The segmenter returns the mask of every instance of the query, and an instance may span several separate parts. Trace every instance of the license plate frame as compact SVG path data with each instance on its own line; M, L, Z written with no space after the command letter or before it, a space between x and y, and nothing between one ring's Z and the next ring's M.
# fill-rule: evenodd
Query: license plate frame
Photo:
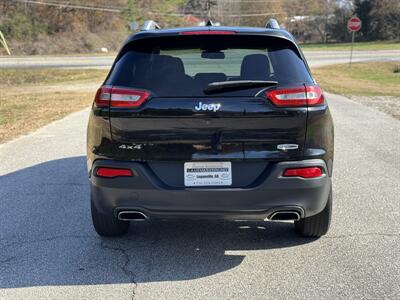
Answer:
M232 162L184 162L184 183L185 187L196 187L219 186L232 186Z

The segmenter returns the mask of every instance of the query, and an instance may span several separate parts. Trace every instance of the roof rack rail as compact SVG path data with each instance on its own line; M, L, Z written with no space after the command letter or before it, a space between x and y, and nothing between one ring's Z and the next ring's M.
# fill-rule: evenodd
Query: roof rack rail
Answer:
M142 31L151 30L160 29L160 27L155 21L151 20L146 20L144 23L144 24L141 28Z
M266 28L273 29L280 29L280 27L278 21L275 19L272 18L268 20L266 24Z

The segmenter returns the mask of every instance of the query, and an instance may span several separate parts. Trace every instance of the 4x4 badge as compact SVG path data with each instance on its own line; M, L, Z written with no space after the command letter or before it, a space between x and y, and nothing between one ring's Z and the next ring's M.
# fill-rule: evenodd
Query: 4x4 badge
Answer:
M197 111L213 111L215 112L219 110L221 106L221 104L219 103L213 103L207 104L203 103L200 101L196 107L195 105L194 109Z
M142 149L142 144L135 144L129 145L125 144L121 144L118 148L120 149L127 150L131 150L135 149L139 150Z

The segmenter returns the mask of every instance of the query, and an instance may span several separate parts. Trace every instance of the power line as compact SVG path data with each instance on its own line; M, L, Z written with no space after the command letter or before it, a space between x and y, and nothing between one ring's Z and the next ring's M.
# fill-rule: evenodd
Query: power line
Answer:
M25 3L50 6L65 8L81 9L86 10L99 11L117 13L121 13L121 9L110 7L102 7L90 6L71 4L65 4L57 2L47 2L36 0L8 0L14 2ZM279 12L265 13L253 12L246 12L242 13L222 15L222 17L244 17L259 16L280 15L284 13ZM182 17L186 15L182 13L169 13L153 12L149 12L149 14L167 16L171 16ZM192 11L191 14L193 15L204 16L205 12L203 11ZM254 1L249 0L248 2L261 2L265 3L267 1L263 1L253 0ZM269 1L272 2L280 2L278 1ZM241 2L245 2L247 1L243 1Z
M105 7L86 6L82 5L69 4L65 4L53 2L47 2L31 0L10 0L8 1L23 3L35 4L40 5L53 6L63 8L70 8L88 10L100 11L116 13L121 13L121 10L117 8Z
M281 15L285 13L279 12L277 13L258 13L242 14L237 14L225 15L223 16L230 17L242 17L259 16L264 16L277 15Z
M267 4L272 3L279 3L282 1L274 0L269 0L271 1L265 0L233 0L219 0L219 2L232 3L244 3L242 4L251 3L263 3Z
M190 14L193 15L205 15L208 13L205 11L191 11L187 13L172 13L152 12L148 12L148 14L161 15L166 15L181 16L185 16ZM226 16L236 16L251 15L249 16L260 14L259 11L253 11L255 12L250 11L248 12L241 13L239 12L231 14L223 15ZM284 14L281 12L272 12L270 13L261 13L263 16L264 15L273 15Z

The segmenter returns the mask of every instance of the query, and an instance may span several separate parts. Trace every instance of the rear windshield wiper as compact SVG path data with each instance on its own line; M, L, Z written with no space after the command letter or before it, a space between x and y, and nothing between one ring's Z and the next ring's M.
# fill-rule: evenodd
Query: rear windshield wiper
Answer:
M278 81L272 81L252 80L239 80L235 81L228 81L214 82L210 83L204 91L204 93L209 94L216 92L228 91L229 90L238 90L251 88L262 87L273 86L278 85Z

